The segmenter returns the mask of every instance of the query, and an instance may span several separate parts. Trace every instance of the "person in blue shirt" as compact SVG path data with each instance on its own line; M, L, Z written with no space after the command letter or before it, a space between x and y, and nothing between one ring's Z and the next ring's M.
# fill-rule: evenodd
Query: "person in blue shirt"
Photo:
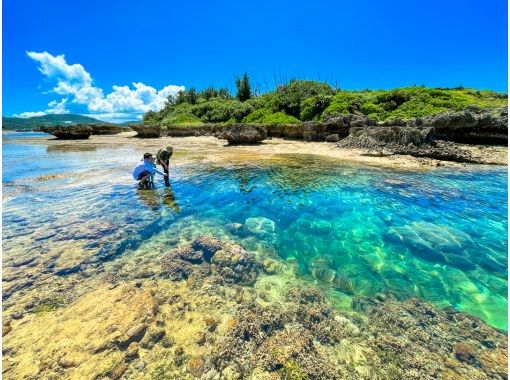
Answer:
M155 157L150 153L145 153L143 157L135 167L133 173L133 178L138 181L140 188L149 188L150 184L150 178L156 173L162 175L166 178L168 175L167 173L163 173L156 169L155 161Z

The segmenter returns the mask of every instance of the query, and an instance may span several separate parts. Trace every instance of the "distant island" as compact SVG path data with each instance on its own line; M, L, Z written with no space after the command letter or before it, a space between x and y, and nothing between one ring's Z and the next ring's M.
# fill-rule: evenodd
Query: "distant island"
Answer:
M2 116L2 129L5 130L30 131L43 126L45 127L61 125L88 124L112 124L114 123L109 123L90 117L74 114L49 114L47 115L27 118L11 117ZM126 122L118 125L136 124L136 120L131 122Z

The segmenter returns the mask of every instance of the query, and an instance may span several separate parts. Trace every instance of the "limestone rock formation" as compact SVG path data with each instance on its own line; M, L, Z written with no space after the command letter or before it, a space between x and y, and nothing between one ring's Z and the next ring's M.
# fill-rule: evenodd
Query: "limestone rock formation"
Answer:
M369 127L371 128L356 127L350 128L349 136L337 144L342 147L359 148L400 148L412 146L416 147L420 147L424 145L433 145L432 128L426 128L387 126Z
M259 125L238 124L234 124L225 127L221 133L219 133L219 138L227 140L229 144L233 145L236 144L250 144L259 143L267 138L267 131L266 127Z
M114 124L86 124L89 125L92 129L92 134L95 135L108 135L117 134L122 132L125 131L125 128L122 128Z
M157 125L138 125L132 124L134 125L130 125L131 129L132 129L137 132L137 137L142 138L158 138L162 136L162 134L161 127Z
M58 139L67 140L88 139L94 130L88 125L71 125L69 126L38 127L40 131L54 135Z

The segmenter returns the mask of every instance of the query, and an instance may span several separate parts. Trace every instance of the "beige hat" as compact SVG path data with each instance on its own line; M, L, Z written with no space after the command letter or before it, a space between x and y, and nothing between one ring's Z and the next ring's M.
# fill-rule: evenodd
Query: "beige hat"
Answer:
M170 159L173 153L173 147L169 145L162 149L158 150L158 151L156 155L158 159L159 160L163 160Z

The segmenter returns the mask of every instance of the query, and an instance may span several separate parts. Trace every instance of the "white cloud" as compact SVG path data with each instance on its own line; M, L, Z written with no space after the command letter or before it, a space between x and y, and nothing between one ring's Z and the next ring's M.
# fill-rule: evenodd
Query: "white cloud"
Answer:
M143 117L140 115L128 113L122 113L116 112L114 113L101 113L81 114L81 115L95 118L102 121L108 122L117 123L129 121L135 121Z
M25 112L18 114L14 114L12 115L13 117L26 118L41 116L47 115L46 114L46 112L42 111L39 111L35 112Z
M49 108L44 111L30 112L24 112L20 114L14 114L13 117L27 118L47 115L48 114L66 114L71 112L65 109L65 105L68 99L69 98L63 98L59 103L56 99L47 104Z
M119 112L124 111L140 113L145 113L150 110L157 111L163 108L168 96L177 94L179 91L184 90L183 86L170 85L165 87L159 91L152 87L139 82L140 83L133 83L134 90L126 86L113 86L113 91L103 98L96 97L88 105L89 110L93 112Z
M92 79L89 73L85 71L84 67L79 64L67 65L64 55L53 56L47 52L43 52L39 53L35 52L26 52L29 57L40 63L39 71L49 77L64 78L68 81L72 82L74 81L92 84Z
M45 111L49 114L65 114L70 113L70 111L65 109L65 105L68 99L69 98L63 98L59 103L55 100L54 100L47 104L50 108Z
M129 120L138 119L149 110L157 111L163 108L169 95L175 95L180 91L185 90L184 86L170 85L164 87L160 90L140 82L132 83L133 87L113 85L113 91L105 95L101 88L93 86L93 81L91 76L82 65L78 64L69 65L66 61L64 55L54 56L46 52L27 52L28 56L40 64L39 71L49 78L56 81L56 85L53 89L54 93L64 96L72 98L71 103L85 105L92 114L129 114L135 116Z

